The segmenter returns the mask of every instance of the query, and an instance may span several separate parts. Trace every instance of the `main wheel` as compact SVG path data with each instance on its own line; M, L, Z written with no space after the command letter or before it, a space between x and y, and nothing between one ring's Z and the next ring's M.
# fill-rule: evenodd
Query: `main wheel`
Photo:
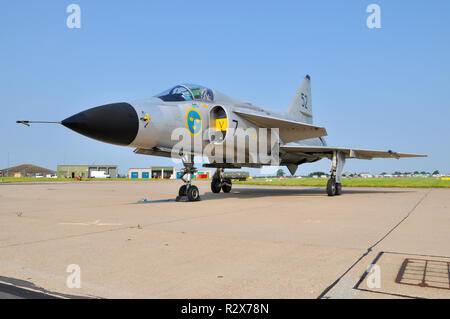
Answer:
M221 183L219 179L213 179L211 183L211 191L214 193L219 193L221 189Z
M222 186L222 189L224 193L229 193L231 191L232 187L232 183L231 179L224 179L224 182Z
M187 196L190 201L196 201L198 200L200 196L199 195L199 191L197 187L193 185L190 185L187 189Z
M335 195L341 195L342 193L342 187L341 183L336 183L336 186Z
M179 195L180 197L185 196L186 196L187 185L186 187L186 185L182 185L179 189Z
M330 178L327 183L327 192L328 196L334 196L336 193L336 183L334 179L332 178Z

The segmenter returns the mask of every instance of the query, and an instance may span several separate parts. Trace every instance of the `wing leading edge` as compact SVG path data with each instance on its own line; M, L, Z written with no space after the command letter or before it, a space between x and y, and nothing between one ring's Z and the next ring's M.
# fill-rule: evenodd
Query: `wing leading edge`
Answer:
M400 153L389 150L387 151L369 150L350 148L331 147L325 146L312 146L290 145L285 145L280 147L280 151L281 150L288 153L302 153L319 157L331 157L334 150L341 152L345 154L346 158L368 159L377 158L396 158L396 159L408 157L427 157L427 155Z

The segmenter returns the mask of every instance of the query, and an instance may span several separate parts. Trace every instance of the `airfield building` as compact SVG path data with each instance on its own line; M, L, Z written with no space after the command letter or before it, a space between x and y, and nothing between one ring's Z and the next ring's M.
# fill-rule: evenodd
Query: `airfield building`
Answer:
M171 166L153 166L149 168L130 168L129 171L128 177L134 179L151 179L149 178L158 179L179 179L182 173L178 170ZM200 179L203 178L210 178L212 173L208 170L201 170L201 169L191 176L194 178Z
M117 178L118 172L118 165L58 165L57 168L58 177L69 178L77 178L79 175L83 178L93 178L97 176L96 172L103 172L111 178Z
M7 168L0 170L0 177L14 177L18 178L23 177L43 177L52 176L56 174L56 172L52 170L30 164L24 164L16 166Z
M150 178L157 179L174 179L175 177L174 172L175 174L175 168L171 166L152 166L154 167L146 168L131 168L130 167L128 177L134 179L146 179Z
M191 176L196 179L204 179L211 178L213 174L210 170L200 169L193 174ZM182 174L181 170L178 170L176 173L176 178L179 179L180 179Z

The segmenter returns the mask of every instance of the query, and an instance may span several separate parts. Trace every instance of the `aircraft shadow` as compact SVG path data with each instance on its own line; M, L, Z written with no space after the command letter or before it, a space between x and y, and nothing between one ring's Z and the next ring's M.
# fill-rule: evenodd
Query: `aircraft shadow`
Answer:
M315 196L328 197L324 188L316 187L314 188L291 189L269 188L238 188L234 189L229 193L223 193L215 194L211 192L206 192L200 196L202 200L209 200L229 198L238 198L243 199L276 196ZM372 189L346 189L344 188L341 196L356 194L379 194L402 193L415 192L415 190L388 190L382 189L378 190Z
M210 191L201 194L200 196L202 201L207 200L216 200L229 198L244 199L281 196L312 196L329 197L326 193L325 188L321 187L305 188L282 188L249 188L235 188L229 193L225 193L221 192L217 194ZM390 194L401 193L416 192L416 190L398 190L376 189L346 189L344 188L341 196L356 194ZM175 202L175 198L168 198L170 199L149 200L143 199L138 201L137 204L149 204L154 203Z

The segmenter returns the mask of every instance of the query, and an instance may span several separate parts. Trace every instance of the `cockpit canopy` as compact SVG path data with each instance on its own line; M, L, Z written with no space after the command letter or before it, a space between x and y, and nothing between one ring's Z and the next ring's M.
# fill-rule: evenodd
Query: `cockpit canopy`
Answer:
M214 95L212 90L208 88L204 87L200 85L190 84L182 84L171 88L155 96L166 102L189 101L195 100L209 102L214 102Z

